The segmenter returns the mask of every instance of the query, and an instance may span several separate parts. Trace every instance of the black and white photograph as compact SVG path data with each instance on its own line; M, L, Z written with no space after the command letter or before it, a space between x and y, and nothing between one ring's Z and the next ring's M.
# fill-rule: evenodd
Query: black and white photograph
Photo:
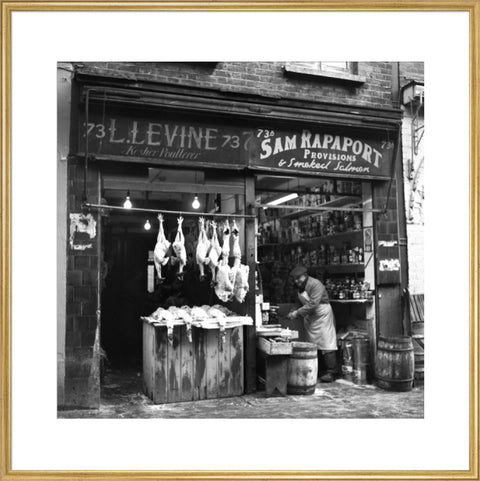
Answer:
M424 320L424 123L425 101L424 62L420 61L222 61L194 62L62 61L57 63L57 418L350 419L424 419L425 345Z
M11 0L2 3L1 215L0 348L0 478L5 481L44 480L252 480L477 479L479 472L478 378L479 370L479 90L480 6L472 0L445 3L416 0L357 2L334 1L156 2L26 2Z

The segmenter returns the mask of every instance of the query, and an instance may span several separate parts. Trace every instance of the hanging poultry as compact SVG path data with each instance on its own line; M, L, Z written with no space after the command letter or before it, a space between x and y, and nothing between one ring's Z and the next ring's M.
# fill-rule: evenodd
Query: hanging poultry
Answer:
M233 297L233 284L230 278L231 273L231 269L228 264L230 249L230 229L227 221L225 222L223 228L223 242L221 259L218 265L218 267L216 279L215 292L217 296L221 301L226 302L230 301Z
M157 242L155 246L154 253L154 262L159 280L162 281L165 279L162 276L161 267L166 265L169 259L166 255L171 245L171 243L167 240L165 236L163 224L164 220L162 214L158 214L159 226L159 230L157 238Z
M205 228L205 219L202 217L200 217L199 222L199 236L196 249L196 261L199 267L200 273L200 280L204 281L205 277L205 264L207 260L208 262L207 256L208 250L210 246L210 242L208 239Z
M241 250L239 240L239 229L234 219L231 226L231 233L233 241L233 247L232 252L234 259L234 263L230 271L230 281L233 285L235 283L236 273L240 265L241 261Z
M232 223L231 230L231 232L233 240L233 248L232 253L234 258L241 258L241 254L242 255L240 246L239 237L240 232L236 223L235 218Z
M234 219L232 226L233 248L234 264L231 270L231 275L230 279L233 284L233 293L238 302L243 303L249 288L248 284L249 266L245 265L241 263L241 251L239 237L240 232Z
M187 261L187 258L185 246L185 238L182 229L183 217L179 216L177 220L178 226L177 233L174 241L172 247L176 256L178 260L179 266L178 274L177 275L180 280L183 280L183 271Z
M221 247L218 240L217 231L217 225L215 221L211 221L212 233L212 237L210 243L210 250L208 254L208 261L209 259L208 265L211 271L212 275L212 286L216 286L216 270L218 265L218 261L222 251Z
M235 259L238 264L235 272L235 279L233 291L234 291L234 295L238 302L243 303L247 294L249 290L248 280L249 274L249 266L240 263L240 259Z

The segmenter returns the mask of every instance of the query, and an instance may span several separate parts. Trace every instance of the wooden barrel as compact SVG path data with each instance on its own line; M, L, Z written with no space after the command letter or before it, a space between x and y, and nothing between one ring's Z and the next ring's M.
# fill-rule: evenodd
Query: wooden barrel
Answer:
M414 371L414 385L419 386L423 385L424 379L424 348L417 343L414 338L414 361L415 359L414 366L415 366Z
M379 337L378 341L376 361L376 376L378 386L384 389L394 391L408 391L412 389L414 376L414 354L413 345L411 337L405 336L399 336L397 337Z
M314 343L300 342L292 342L292 353L289 358L288 362L287 381L287 394L296 394L309 395L314 393L316 385L318 369L317 347Z

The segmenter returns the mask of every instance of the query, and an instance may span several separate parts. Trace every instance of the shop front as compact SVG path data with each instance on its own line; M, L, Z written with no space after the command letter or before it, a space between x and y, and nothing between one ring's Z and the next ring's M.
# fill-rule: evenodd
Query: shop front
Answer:
M353 331L368 337L373 357L378 334L401 334L401 266L396 199L398 194L395 177L400 111L280 102L215 94L108 82L104 79L78 76L76 92L78 104L69 162L68 216L70 239L67 257L67 320L67 367L89 362L88 386L77 390L99 390L103 365L142 371L145 393L156 403L237 396L257 389L257 338L270 329L288 330L303 338L302 325L285 317L296 299L289 271L300 263L325 284L335 313L339 343L344 342ZM76 326L83 322L90 326L81 333L81 346L75 345Z

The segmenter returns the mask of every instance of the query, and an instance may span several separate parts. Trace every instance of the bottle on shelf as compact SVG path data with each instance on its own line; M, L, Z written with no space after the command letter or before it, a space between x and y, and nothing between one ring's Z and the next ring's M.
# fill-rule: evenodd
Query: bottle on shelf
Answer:
M353 278L345 277L347 278L335 279L329 278L325 279L325 286L330 298L334 300L353 300L370 299L373 297L373 293L370 289L369 283L362 280L354 280Z

